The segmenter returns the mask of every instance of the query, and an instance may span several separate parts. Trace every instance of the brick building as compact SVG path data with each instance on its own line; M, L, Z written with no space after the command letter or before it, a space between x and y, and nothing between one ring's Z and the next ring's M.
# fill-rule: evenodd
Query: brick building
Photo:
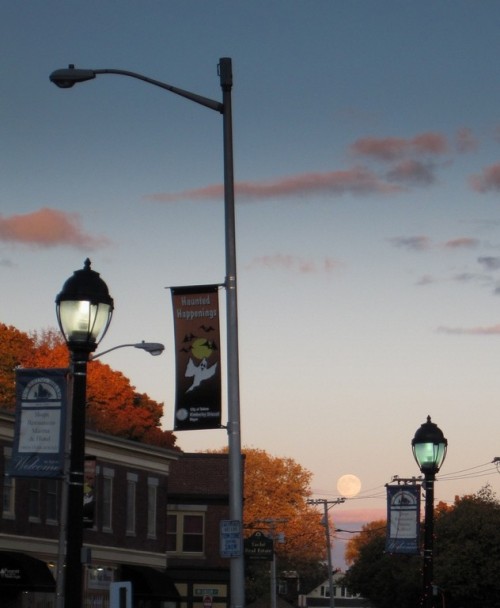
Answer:
M228 595L229 563L219 557L219 520L228 518L228 464L226 455L186 454L88 431L86 437L86 455L95 459L95 508L90 526L84 530L84 608L108 608L110 582L132 581L134 608L200 608L210 600L224 608ZM61 561L61 506L64 496L62 480L30 478L11 478L4 475L11 452L14 430L14 415L0 411L0 482L3 501L0 517L0 594L3 608L53 608L60 589L55 582L59 575Z

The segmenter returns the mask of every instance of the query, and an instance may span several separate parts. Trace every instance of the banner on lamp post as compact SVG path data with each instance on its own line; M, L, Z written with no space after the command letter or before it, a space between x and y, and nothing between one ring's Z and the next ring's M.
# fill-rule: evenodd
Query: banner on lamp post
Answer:
M176 368L176 382L174 430L216 429L221 427L221 393L220 332L218 294L218 285L179 287L171 288L174 322L174 333Z
M21 368L16 370L16 406L14 438L11 458L7 475L15 477L60 478L64 476L64 448L67 401L67 369L25 369Z
M421 486L416 484L410 485L387 485L387 522L386 551L390 553L419 554L420 514L420 496Z

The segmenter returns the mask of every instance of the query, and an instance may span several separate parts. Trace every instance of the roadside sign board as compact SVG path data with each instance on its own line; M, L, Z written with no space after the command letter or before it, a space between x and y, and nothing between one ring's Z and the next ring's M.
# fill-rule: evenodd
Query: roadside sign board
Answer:
M249 537L244 540L244 554L246 558L253 560L272 561L274 554L274 545L273 540L261 532L257 531Z
M220 553L221 557L225 558L240 557L242 552L241 527L241 522L238 520L220 520Z

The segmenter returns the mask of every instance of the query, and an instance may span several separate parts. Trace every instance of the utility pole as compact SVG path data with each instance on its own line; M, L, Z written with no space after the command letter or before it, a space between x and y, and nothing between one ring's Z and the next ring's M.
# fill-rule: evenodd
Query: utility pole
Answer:
M334 608L335 606L332 562L331 551L331 547L330 530L328 516L328 510L336 505L344 503L346 499L344 497L333 500L321 499L311 499L307 500L307 504L316 505L322 504L324 509L324 521L326 541L326 545L328 569L328 574L330 602L330 608Z

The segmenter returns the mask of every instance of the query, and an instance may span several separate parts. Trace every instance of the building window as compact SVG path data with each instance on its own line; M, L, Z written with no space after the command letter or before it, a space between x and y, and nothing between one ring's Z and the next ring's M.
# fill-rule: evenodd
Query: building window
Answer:
M46 521L49 523L57 523L58 519L58 500L59 496L58 487L58 480L54 479L50 479L46 481Z
M135 535L136 529L136 493L138 477L137 474L127 473L127 490L126 513L126 533L129 535Z
M15 478L4 475L3 480L3 497L2 516L7 519L14 519L15 515ZM4 460L5 470L7 470L10 463L11 455L11 448L6 447L4 450Z
M177 513L167 515L167 551L178 553L203 553L204 549L204 514L200 513Z
M156 538L157 531L156 527L157 513L157 497L158 479L154 478L148 478L148 501L147 524L147 534L148 538Z
M29 485L29 499L28 503L29 509L29 517L30 521L40 521L40 479L31 479Z
M102 491L102 527L103 531L112 532L112 527L113 489L114 469L103 468Z

